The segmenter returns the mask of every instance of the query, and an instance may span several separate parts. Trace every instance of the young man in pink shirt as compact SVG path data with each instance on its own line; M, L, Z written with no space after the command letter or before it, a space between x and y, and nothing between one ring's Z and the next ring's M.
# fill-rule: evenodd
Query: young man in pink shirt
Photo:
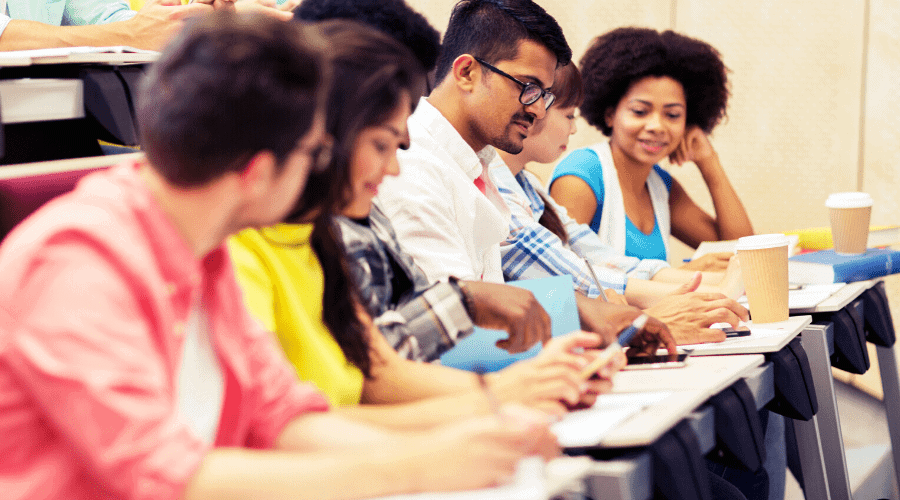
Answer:
M432 489L463 489L497 484L512 473L519 459L550 442L546 422L522 410L511 410L503 420L489 417L422 433L394 434L334 415L319 392L299 382L269 333L261 329L245 311L223 240L235 230L278 222L295 204L310 170L327 165L328 141L323 130L322 105L327 88L327 70L315 34L297 24L220 12L192 24L176 38L150 72L139 99L138 114L146 161L123 164L84 179L74 191L49 203L11 233L0 248L0 468L0 483L4 499L48 499L359 498Z

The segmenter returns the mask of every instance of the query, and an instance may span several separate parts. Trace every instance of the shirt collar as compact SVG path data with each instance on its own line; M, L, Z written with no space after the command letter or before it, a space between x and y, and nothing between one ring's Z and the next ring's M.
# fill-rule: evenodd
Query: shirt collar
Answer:
M491 163L497 154L494 148L489 145L477 152L472 149L455 128L444 116L439 110L429 103L426 97L421 97L416 110L411 118L419 122L424 129L428 132L439 146L448 152L451 157L472 181L481 175Z
M118 187L118 193L112 193L113 196L121 196L132 201L129 204L138 223L143 226L142 231L146 236L165 280L169 283L196 288L200 286L203 274L214 273L225 265L227 255L221 245L199 259L195 255L171 219L163 210L138 173L140 166L138 162L130 162L116 167L109 172L109 181Z

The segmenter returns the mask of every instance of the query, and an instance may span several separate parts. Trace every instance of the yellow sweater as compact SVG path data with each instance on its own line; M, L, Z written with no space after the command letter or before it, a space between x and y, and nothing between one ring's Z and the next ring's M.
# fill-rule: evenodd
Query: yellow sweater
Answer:
M269 330L275 332L288 358L294 366L300 379L316 384L335 406L359 404L363 383L362 373L348 361L322 320L324 277L320 263L308 242L312 229L312 225L280 224L276 226L258 230L252 229L245 230L229 239L228 245L239 282L243 289L246 306Z

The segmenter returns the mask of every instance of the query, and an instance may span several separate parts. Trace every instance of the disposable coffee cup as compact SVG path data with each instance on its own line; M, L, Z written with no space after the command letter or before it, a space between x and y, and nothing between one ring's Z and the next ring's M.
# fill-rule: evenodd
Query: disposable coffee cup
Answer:
M756 324L786 321L789 317L788 296L788 254L789 240L784 234L766 234L744 237L739 239L736 246L736 252L740 263L752 321Z
M871 212L873 204L873 200L869 194L860 192L831 193L825 204L829 209L834 249L836 253L844 255L863 254L866 250Z

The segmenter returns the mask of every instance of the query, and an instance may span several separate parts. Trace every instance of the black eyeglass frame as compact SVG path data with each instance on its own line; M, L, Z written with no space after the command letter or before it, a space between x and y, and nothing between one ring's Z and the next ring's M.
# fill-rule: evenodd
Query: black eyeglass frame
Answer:
M536 84L531 82L523 82L478 57L473 57L477 62L494 72L509 79L518 84L522 87L519 98L519 102L526 106L533 104L543 97L544 101L545 110L551 106L555 100L555 95L549 90L543 89ZM533 88L538 89L541 93L535 94L534 98L526 100L524 95Z

